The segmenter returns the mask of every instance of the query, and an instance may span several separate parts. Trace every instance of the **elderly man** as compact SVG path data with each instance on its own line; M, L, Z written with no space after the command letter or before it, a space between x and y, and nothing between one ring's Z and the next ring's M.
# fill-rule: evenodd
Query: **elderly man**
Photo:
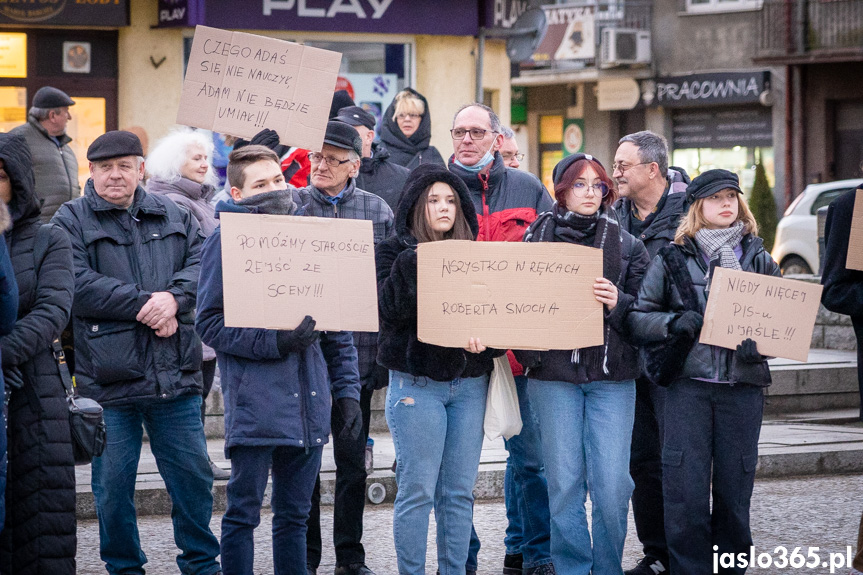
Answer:
M372 193L382 198L394 213L397 206L410 171L406 168L390 160L390 154L383 142L375 142L375 117L358 106L350 106L340 110L335 120L345 123L354 127L360 136L362 143L362 158L359 172L355 179L356 186L361 189Z
M515 134L513 130L506 126L502 126L501 131L503 138L502 144L500 145L499 152L503 160L506 167L516 169L520 168L520 163L524 158L524 154L519 152L518 144L515 138Z
M374 575L365 564L365 551L361 542L365 496L365 447L368 435L371 396L375 388L381 386L380 370L376 369L377 334L355 332L354 336L362 385L360 400L362 413L347 413L334 409L332 413L332 424L336 470L333 535L336 554L335 575ZM369 220L373 225L375 245L393 233L393 212L380 197L358 188L355 181L360 169L363 147L359 132L353 127L340 121L330 121L327 125L322 150L309 154L311 165L311 184L299 190L306 215ZM320 564L322 547L320 529L320 481L315 489L309 523L307 559L310 573L314 573ZM345 433L345 429L352 428L354 418L362 418L362 434Z
M479 241L521 241L525 231L541 212L551 210L553 201L542 184L534 175L507 167L501 154L496 152L504 142L503 128L498 117L492 109L482 104L474 103L462 107L455 115L452 130L454 153L449 162L449 169L465 182L471 193L479 222ZM505 500L509 524L505 541L504 575L517 575L523 572L538 575L553 573L550 551L550 517L547 487L541 453L538 423L531 409L527 393L527 378L511 353L507 352L515 377L523 425L521 433L505 442L509 455L505 479ZM479 542L474 532L466 568L468 572L476 571Z
M685 210L685 193L689 178L683 170L678 168L669 169L667 143L663 137L649 131L642 131L622 137L615 155L612 175L616 180L622 197L615 207L622 228L643 241L652 260L662 247L672 241L680 219ZM631 452L630 471L635 485L632 500L636 531L644 549L645 556L633 569L626 571L626 575L652 575L668 571L668 553L665 536L662 485L661 451L664 422L665 388L655 385L642 377L636 380L636 403Z
M167 199L146 193L140 183L144 173L141 142L132 132L112 131L97 138L87 150L90 174L83 196L61 206L52 221L63 227L71 239L76 281L72 313L76 348L75 376L79 393L102 403L109 441L102 456L92 461L92 483L100 529L100 553L109 574L144 574L145 555L141 549L135 517L134 493L144 428L147 432L152 452L171 498L175 542L182 552L176 559L181 574L210 575L220 572L218 541L210 530L213 476L209 466L200 411L202 387L202 344L193 330L202 237L193 215Z
M60 206L64 203L80 196L80 187L78 181L78 164L74 153L69 145L71 138L65 133L67 124L72 118L68 108L76 103L65 93L53 87L45 86L36 92L26 123L13 129L11 133L20 134L25 138L32 154L36 193L42 204L41 218L43 222L48 222Z

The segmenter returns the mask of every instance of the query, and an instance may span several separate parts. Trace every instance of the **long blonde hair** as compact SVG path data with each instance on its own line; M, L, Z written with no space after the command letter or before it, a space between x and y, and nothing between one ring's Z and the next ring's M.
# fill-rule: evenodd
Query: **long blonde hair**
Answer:
M681 220L675 234L674 243L682 245L685 238L694 239L697 231L708 226L708 223L704 217L702 212L702 208L705 198L700 198L695 200L684 217ZM745 200L742 194L737 193L738 205L738 216L737 221L742 221L744 225L744 234L758 235L758 225L756 220Z

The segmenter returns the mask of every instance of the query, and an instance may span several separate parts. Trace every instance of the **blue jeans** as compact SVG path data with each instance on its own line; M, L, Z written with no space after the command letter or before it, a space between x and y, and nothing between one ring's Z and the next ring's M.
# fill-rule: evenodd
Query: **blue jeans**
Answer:
M627 528L628 507L633 485L629 472L629 463L635 399L635 384L633 380L619 382L599 381L578 385L567 382L528 379L530 401L539 421L551 516L551 555L556 571L562 575L587 575L591 572L604 575L622 575L622 557ZM589 489L592 505L593 545L588 527L585 505Z
M668 389L666 404L665 438L662 455L665 508L665 527L672 573L712 573L713 545L718 546L718 553L733 553L748 556L752 540L749 522L750 501L753 490L764 401L762 388L743 384L734 386L693 380L677 380ZM734 567L718 571L742 575L746 569ZM713 497L711 509L711 488Z
M386 405L386 418L393 438L397 464L396 478L398 490L394 506L393 528L398 567L400 575L424 575L428 533L429 513L434 507L437 524L438 565L441 575L464 575L471 529L473 494L483 442L483 424L488 384L488 376L441 382L391 370Z
M135 485L144 427L147 431L151 449L171 500L175 543L182 553L176 558L180 572L185 575L212 575L220 570L218 561L219 544L209 527L213 504L212 488L213 476L208 461L204 431L200 416L201 396L189 395L168 401L152 401L126 406L104 408L104 418L107 428L107 445L101 457L94 458L92 466L92 485L99 522L101 557L111 575L143 575L146 557L141 549L134 502Z
M230 449L232 472L227 487L227 508L222 520L222 537L221 544L223 575L247 575L253 573L254 555L254 531L260 522L260 513L271 466L272 470L272 499L273 523L272 527L274 571L276 575L305 575L307 558L306 545L306 533L312 495L320 468L323 448L312 448L261 446L235 446Z
M539 424L528 397L528 377L516 375L515 380L523 426L519 434L504 442L509 453L505 475L505 500L508 525L504 542L507 554L523 554L523 568L531 568L551 562L549 500L542 451Z

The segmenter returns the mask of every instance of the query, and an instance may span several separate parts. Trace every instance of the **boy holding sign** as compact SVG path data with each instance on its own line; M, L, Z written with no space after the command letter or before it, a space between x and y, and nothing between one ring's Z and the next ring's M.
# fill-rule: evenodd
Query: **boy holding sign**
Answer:
M315 332L315 322L308 314L295 330L225 327L221 228L217 228L204 244L198 296L198 315L196 327L201 339L217 351L225 404L225 450L233 465L227 488L227 509L222 521L221 557L224 575L253 573L254 554L253 533L260 520L260 512L270 468L272 472L273 545L275 570L280 574L306 575L306 526L314 486L320 467L322 450L330 432L330 391L345 421L344 433L360 434L361 425L357 355L350 332ZM231 153L228 174L232 199L218 204L215 212L292 215L299 210L297 191L287 188L276 154L263 146L251 145Z
M666 378L668 386L663 454L663 494L665 501L665 526L672 573L711 573L714 545L719 552L748 556L752 540L749 525L749 506L757 461L757 448L763 412L763 387L771 383L769 370L753 339L744 339L735 351L696 342L702 326L707 296L715 270L720 267L779 277L779 268L763 247L754 217L743 199L737 176L726 170L708 170L692 181L687 190L688 211L677 230L674 243L661 249L647 271L627 323L639 345L662 343L683 350L676 374ZM645 372L662 371L663 365L650 365L666 353L660 348L648 357ZM710 505L712 478L713 512Z

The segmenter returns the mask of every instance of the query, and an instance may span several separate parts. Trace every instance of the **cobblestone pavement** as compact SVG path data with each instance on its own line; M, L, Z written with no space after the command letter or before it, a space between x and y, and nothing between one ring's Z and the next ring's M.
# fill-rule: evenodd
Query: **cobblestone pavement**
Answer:
M842 476L797 478L757 481L751 510L753 535L757 553L774 551L777 546L785 546L790 554L794 547L802 547L801 553L806 556L808 547L819 547L820 556L826 560L828 552L845 552L847 545L856 546L856 532L863 506L863 475L846 475ZM392 505L367 506L364 541L368 558L367 563L379 575L397 574L392 536ZM479 575L500 574L504 551L502 542L506 523L503 501L477 503L475 510L475 524L483 545L480 554ZM174 559L176 554L169 517L144 517L139 520L141 539L150 562L147 566L147 575L176 575L178 571ZM98 524L94 521L79 522L78 573L90 575L105 572L98 556ZM261 525L256 534L256 575L272 574L270 529L272 516L268 511L263 513ZM624 555L624 565L627 569L641 557L630 514L629 530ZM825 574L831 570L821 567L814 569L773 568L767 569L751 568L748 573ZM332 574L334 563L332 547L326 549L319 574L324 575ZM332 519L331 508L325 508L323 514L324 541L331 540ZM427 574L434 573L435 559L433 526L430 530ZM220 519L217 515L212 522L212 529L219 536ZM835 571L846 575L848 568Z

